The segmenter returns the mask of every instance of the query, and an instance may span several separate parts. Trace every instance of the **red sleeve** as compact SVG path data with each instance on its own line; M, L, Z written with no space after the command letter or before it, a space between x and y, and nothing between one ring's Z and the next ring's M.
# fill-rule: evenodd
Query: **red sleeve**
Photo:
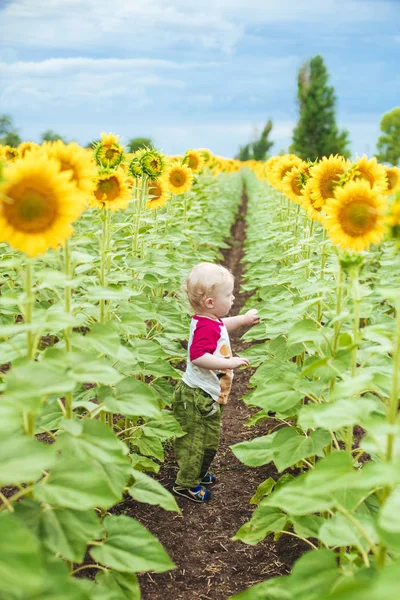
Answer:
M207 318L201 318L203 319L198 319L189 351L190 362L202 356L207 353L213 354L217 347L220 336L221 323Z

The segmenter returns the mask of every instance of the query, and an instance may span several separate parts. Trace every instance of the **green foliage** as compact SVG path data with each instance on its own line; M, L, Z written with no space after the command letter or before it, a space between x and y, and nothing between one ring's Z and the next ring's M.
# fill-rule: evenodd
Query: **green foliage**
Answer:
M251 143L249 143L244 146L240 147L239 152L236 158L242 161L246 161L252 159L260 161L264 161L266 158L269 151L274 144L269 138L273 125L271 120L268 120L261 134L259 139Z
M11 116L7 114L2 114L0 117L0 144L4 145L8 145L13 147L17 147L22 141L13 124L13 121Z
M336 99L333 87L328 86L328 73L321 56L317 55L308 61L300 68L298 76L298 89L297 96L299 104L299 120L293 132L293 142L289 150L303 159L320 159L324 156L337 153L346 157L349 157L348 144L348 131L339 132L335 117L335 109Z
M140 137L136 137L138 138L132 138L127 142L126 147L127 151L131 153L133 153L137 151L138 150L145 148L150 148L148 149L154 148L154 144L150 138Z
M0 496L0 600L118 600L140 600L140 591L136 573L148 570L160 572L176 567L158 540L138 522L125 515L115 516L116 506L127 497L179 513L179 507L170 492L151 476L159 470L167 443L184 434L169 408L173 390L171 380L181 376L175 366L187 355L180 341L187 338L189 319L180 288L186 274L195 261L220 261L219 247L224 245L241 196L242 182L240 173L213 178L201 175L185 198L177 196L168 208L158 211L156 222L152 211L145 212L138 224L138 245L132 243L138 204L132 202L127 210L112 214L107 255L107 281L98 282L105 251L99 251L103 223L97 210L87 211L76 224L75 237L69 242L70 268L65 270L65 256L54 250L35 260L31 323L16 317L25 313L27 299L21 276L26 265L22 257L2 242L0 257L0 363L11 367L0 374L0 486L7 495ZM95 580L74 577L75 569L85 576L84 565L90 562L98 566ZM66 290L71 290L71 307L65 305ZM101 303L106 303L106 318L101 322ZM33 345L34 360L27 359L29 344ZM71 407L70 419L65 412L68 401ZM216 200L222 210L215 215ZM36 436L46 433L46 441Z
M56 141L60 140L65 142L66 140L59 134L53 130L49 129L47 130L41 134L41 141L43 142L47 141L48 142Z
M383 115L380 123L380 127L382 134L379 138L377 144L377 154L376 154L378 161L388 163L395 166L400 165L400 108L398 107L393 109L389 112Z
M261 482L250 501L258 505L248 522L243 525L233 538L247 544L257 544L271 534L276 538L286 535L301 537L312 550L296 562L289 576L270 579L235 596L235 600L329 600L360 600L364 597L379 599L399 596L400 585L393 572L400 565L400 434L398 406L399 390L397 369L400 359L400 318L394 318L399 307L400 259L387 244L359 255L357 267L362 269L355 293L352 269L348 269L349 256L338 253L324 237L322 228L314 223L312 234L309 224L299 230L299 213L296 206L246 172L246 187L249 199L247 221L246 270L243 290L251 294L245 309L257 308L262 321L243 336L245 341L263 341L242 353L255 361L256 370L250 380L251 391L243 399L249 406L261 408L246 424L250 427L274 415L267 434L232 446L233 452L244 464L255 467L273 462L280 475Z

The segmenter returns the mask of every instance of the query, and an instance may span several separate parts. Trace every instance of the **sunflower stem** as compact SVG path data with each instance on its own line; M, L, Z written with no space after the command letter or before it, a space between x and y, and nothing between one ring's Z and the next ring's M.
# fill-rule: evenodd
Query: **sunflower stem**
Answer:
M326 229L323 229L323 240L321 257L320 280L324 279L324 273L327 255L326 251L327 231ZM320 323L322 316L322 298L323 292L318 293L319 298L317 306L317 311L316 320Z
M336 277L336 300L335 315L336 319L334 324L334 328L332 346L332 356L334 357L336 353L339 335L340 335L341 323L339 316L342 310L343 289L344 275L341 265L340 260L338 260L338 269Z
M108 269L109 236L110 211L103 209L101 216L103 224L102 229L101 245L100 284L103 288L106 286L106 281ZM102 298L100 300L100 316L99 323L105 323L107 316L107 312L106 299Z
M34 296L32 288L33 280L33 262L28 258L26 262L25 281L25 293L24 318L25 323L30 326L32 323L33 310ZM30 361L34 358L35 351L34 344L34 336L32 330L29 328L27 332L27 356Z
M398 410L399 382L400 356L400 299L396 298L396 325L395 336L393 346L393 368L390 401L387 419L390 425L394 425L396 421ZM388 462L392 461L395 437L395 433L391 432L388 435L387 443L386 458Z
M69 240L66 240L64 247L64 270L67 280L67 284L64 291L64 307L65 311L68 315L71 314L71 301L72 291L70 283L72 273L71 270L71 258ZM70 419L73 413L72 408L73 397L72 392L68 392L65 396L65 418ZM71 332L71 327L66 327L64 330L64 336L66 352L69 353L71 350L70 336Z
M355 266L350 269L351 286L351 290L353 303L353 343L351 363L351 367L352 377L356 376L357 364L357 353L359 341L359 326L360 312L359 307L360 303L359 290L359 266Z

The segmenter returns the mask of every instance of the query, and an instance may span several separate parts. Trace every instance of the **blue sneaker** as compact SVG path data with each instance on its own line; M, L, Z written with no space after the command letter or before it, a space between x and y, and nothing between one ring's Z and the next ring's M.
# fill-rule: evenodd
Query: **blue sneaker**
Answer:
M209 472L207 472L204 476L201 481L201 484L206 485L210 485L216 482L216 477Z
M203 503L209 501L211 498L211 492L200 485L194 488L187 488L180 486L175 483L172 488L173 492L178 495L185 497L190 500L197 503Z

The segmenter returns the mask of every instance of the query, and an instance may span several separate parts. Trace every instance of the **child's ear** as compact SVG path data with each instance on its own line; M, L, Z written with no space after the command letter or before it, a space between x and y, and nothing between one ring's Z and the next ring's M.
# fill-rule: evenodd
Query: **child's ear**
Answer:
M206 298L205 302L204 303L207 309L208 308L213 308L214 304L214 302L213 298Z

